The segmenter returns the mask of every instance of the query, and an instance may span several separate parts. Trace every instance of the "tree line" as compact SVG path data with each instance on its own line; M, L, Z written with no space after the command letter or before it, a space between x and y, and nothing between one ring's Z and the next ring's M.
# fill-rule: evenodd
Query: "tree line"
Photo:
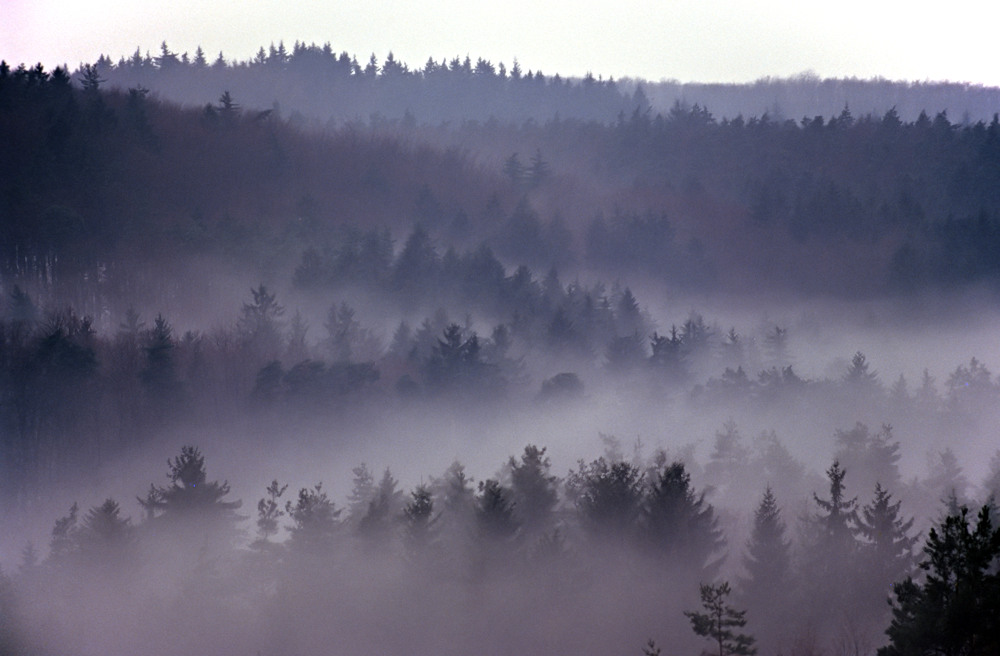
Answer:
M162 313L148 319L129 307L112 331L98 331L93 319L68 308L44 308L17 285L8 296L0 320L0 416L5 431L2 446L7 461L17 465L4 484L16 492L40 475L53 476L78 456L101 462L109 452L142 445L149 436L183 417L223 423L252 412L284 417L361 413L371 404L427 402L467 408L570 403L610 392L638 403L689 402L700 411L743 411L821 407L835 409L846 419L878 417L924 433L943 434L959 425L973 431L981 410L996 400L1000 387L988 367L976 358L954 368L941 387L927 371L917 386L901 375L887 386L863 353L857 351L838 377L808 378L795 373L787 328L763 326L744 335L733 327L726 331L695 313L662 334L629 288L563 284L554 271L538 282L525 266L509 275L483 248L461 258L453 253L440 260L423 248L410 249L417 236L381 277L367 280L391 295L395 280L419 285L399 297L409 303L420 303L419 288L456 293L458 306L477 307L482 320L452 318L442 305L415 325L405 318L395 323L367 324L358 316L351 291L330 304L321 326L312 327L299 308L291 314L267 286L253 287L231 323L206 331L178 331ZM870 438L866 432L844 441L866 449ZM481 284L481 270L491 271L489 286ZM423 308L448 301L437 294ZM411 269L404 277L393 278L404 267Z
M534 122L407 127L383 122L355 123L324 133L301 129L267 109L252 108L241 96L217 88L201 106L181 109L151 95L145 86L110 92L98 69L88 67L74 79L66 70L0 66L0 127L11 145L0 162L4 176L3 272L73 286L62 293L91 296L95 278L120 292L157 280L153 268L205 256L288 276L308 256L304 272L325 280L336 267L327 253L354 232L379 234L374 244L384 259L388 242L401 244L419 223L444 250L486 245L507 264L595 270L604 276L649 276L669 288L734 290L748 277L775 274L763 284L868 296L994 280L1000 128L996 120L957 124L944 110L904 122L896 111L856 116L846 107L838 115L783 119L767 115L718 119L704 106L680 104L657 114L637 107L604 124L563 117Z
M446 597L509 580L517 594L505 603L547 615L575 608L586 613L591 596L623 594L652 609L624 625L657 632L647 649L655 652L655 642L686 645L679 608L691 609L699 595L708 614L686 611L696 634L718 640L721 653L751 653L754 642L765 652L851 646L887 655L924 653L930 647L985 655L994 650L1000 538L992 496L973 522L967 507L947 506L924 540L890 490L878 483L865 505L848 493L847 470L836 460L826 472L824 492L815 492L793 535L779 499L768 485L760 494L745 544L728 544L718 512L693 485L686 464L663 451L624 458L612 441L603 457L578 463L563 479L555 475L545 448L529 445L502 465L496 476L475 482L457 460L442 474L405 491L387 468L380 475L363 463L354 468L346 505L333 501L321 482L293 490L275 479L247 516L226 481L210 480L203 453L189 445L168 461L167 483L153 485L138 499L143 515L134 522L113 498L82 512L76 504L54 524L46 555L27 544L19 567L1 579L0 599L5 611L2 632L5 654L60 647L67 638L89 646L100 643L93 628L70 634L87 599L101 598L113 608L147 598L166 576L159 613L120 630L145 638L183 618L218 638L268 647L298 643L323 630L310 625L315 612L373 601L365 595L402 595L410 605L420 596L432 607ZM438 625L400 625L406 637L427 645ZM454 620L479 622L478 614L497 612L486 600ZM367 634L365 627L350 628L336 612L330 621L342 631ZM199 621L174 604L175 599L205 615ZM557 608L536 607L534 594L559 604ZM376 586L358 588L357 571ZM224 607L243 609L236 616L218 615ZM733 626L745 626L746 634L732 633ZM611 623L624 619L607 610Z

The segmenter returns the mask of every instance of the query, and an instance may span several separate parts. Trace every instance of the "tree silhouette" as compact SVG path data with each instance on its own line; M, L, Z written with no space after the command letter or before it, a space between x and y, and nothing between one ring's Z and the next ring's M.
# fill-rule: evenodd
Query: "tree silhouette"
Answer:
M643 534L652 550L690 577L705 578L714 576L721 564L722 558L713 559L714 555L723 549L725 542L712 505L705 502L704 493L697 495L692 488L690 477L682 462L677 461L649 473L650 479L643 506Z
M791 566L791 544L785 537L786 528L774 495L769 485L755 512L751 535L747 543L743 563L746 575L738 580L740 604L750 609L750 619L762 644L770 647L788 631L787 618L789 592L793 584Z
M205 466L205 458L197 447L188 445L181 448L181 454L168 461L170 486L152 486L146 499L139 499L141 505L153 516L168 521L177 521L185 519L206 519L232 525L241 518L235 512L241 505L241 501L225 501L224 497L229 494L230 488L228 482L208 481Z
M924 550L925 557L919 566L923 573L920 581L908 578L895 586L895 598L892 603L893 619L887 632L891 643L878 651L879 656L911 656L934 654L977 656L1000 653L1000 530L992 526L989 506L984 506L979 512L975 527L971 526L967 508L963 507L955 514L950 515L938 526L931 529Z
M751 656L756 653L753 636L735 631L746 625L745 611L739 611L727 604L727 598L731 591L727 581L718 585L702 584L700 590L701 601L704 612L684 611L691 622L693 630L697 635L711 639L717 647L717 656L740 655Z

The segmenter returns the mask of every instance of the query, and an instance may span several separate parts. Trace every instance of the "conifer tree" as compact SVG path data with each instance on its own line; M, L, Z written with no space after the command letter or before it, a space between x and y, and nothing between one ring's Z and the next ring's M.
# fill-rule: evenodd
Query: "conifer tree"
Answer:
M322 489L322 483L318 483L311 488L301 488L295 501L286 502L286 513L293 523L289 528L290 537L289 546L294 551L314 556L331 552L338 527L338 518L341 512Z
M547 532L554 525L554 513L558 500L558 478L551 474L551 461L546 455L546 448L528 444L519 459L510 458L508 464L510 470L511 490L513 501L513 512L526 533L536 535Z
M513 510L513 505L510 500L510 491L502 486L496 479L488 479L479 483L478 492L475 500L476 508L476 522L480 538L489 545L510 541L515 535L518 529Z
M436 525L438 517L434 513L434 506L433 499L430 489L425 485L420 485L411 492L411 499L404 509L404 520L405 524L404 541L407 556L412 560L421 558L435 541L437 536Z
M785 524L781 517L777 501L769 485L755 513L751 536L747 543L743 563L747 575L738 580L739 591L738 598L741 604L749 610L750 620L763 646L774 647L787 631L786 613L791 585L791 544L785 537ZM779 651L772 648L767 651Z
M863 507L857 525L859 533L865 540L863 547L870 570L870 576L880 593L887 589L888 585L895 581L901 580L908 575L913 565L913 549L919 537L908 535L914 523L914 518L906 519L900 516L901 501L892 502L892 495L876 483L875 495L871 503Z
M753 529L747 545L743 563L747 573L747 577L739 579L740 595L746 605L753 607L761 602L766 603L774 599L777 594L784 592L789 581L791 561L791 542L785 538L786 526L780 515L780 509L769 485L755 513Z
M989 506L983 506L973 528L966 507L962 507L931 530L924 548L925 557L919 566L923 573L919 580L909 578L894 586L895 598L892 603L893 620L886 631L891 643L878 651L879 656L924 656L928 654L984 656L1000 653L1000 529L992 527Z
M150 492L146 499L139 499L140 503L155 518L161 517L165 520L177 520L203 517L232 525L241 518L235 512L241 505L240 501L223 501L230 490L228 482L208 481L205 466L205 458L197 447L186 445L181 448L181 454L168 461L170 486L151 486Z
M648 543L655 553L662 555L689 575L704 579L714 576L723 559L714 557L723 549L725 542L712 505L705 502L704 493L699 495L692 489L690 478L682 462L677 461L651 473L643 509L643 532Z
M821 499L817 494L813 494L814 500L823 512L815 515L815 521L819 529L822 540L832 548L839 549L849 552L853 550L858 519L857 514L857 497L846 499L844 480L847 471L841 468L839 461L834 461L833 465L827 470L826 474L830 482L830 499Z
M398 484L390 470L386 467L378 484L373 490L366 509L357 526L358 533L371 544L386 548L403 510L403 494L398 488Z
M731 591L727 581L718 585L702 584L700 590L701 601L704 612L684 611L691 622L693 631L698 635L712 640L717 647L717 656L737 655L750 656L756 653L755 640L752 635L736 632L746 625L746 611L740 611L729 605L726 600Z

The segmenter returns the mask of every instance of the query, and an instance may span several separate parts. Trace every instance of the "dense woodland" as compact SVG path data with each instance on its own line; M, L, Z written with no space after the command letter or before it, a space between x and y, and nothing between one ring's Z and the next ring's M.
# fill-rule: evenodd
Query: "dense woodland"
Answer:
M834 113L793 120L766 112L717 118L706 106L677 102L663 112L649 100L657 87L510 70L479 59L428 64L418 72L391 58L362 65L350 56L299 43L246 63L162 55L104 58L73 73L0 64L0 520L25 529L14 559L10 537L0 544L0 653L751 653L995 654L1000 627L1000 454L995 431L1000 382L978 352L911 381L858 349L838 353L827 374L804 373L800 364L821 334L811 324L755 317L733 325L686 299L820 298L919 306L928 293L957 296L974 287L995 301L1000 280L1000 119L953 120L943 108L854 114L849 103ZM280 480L293 450L319 461L322 448L348 448L347 432L434 449L443 427L470 433L444 473L358 466L316 480ZM241 451L273 467L254 500L209 475L206 454L234 439ZM78 503L144 459L168 457L167 476L124 497ZM514 434L524 450L473 477L462 463L492 429ZM573 443L573 459L600 433L604 455L553 464L554 441ZM212 476L241 474L209 459Z

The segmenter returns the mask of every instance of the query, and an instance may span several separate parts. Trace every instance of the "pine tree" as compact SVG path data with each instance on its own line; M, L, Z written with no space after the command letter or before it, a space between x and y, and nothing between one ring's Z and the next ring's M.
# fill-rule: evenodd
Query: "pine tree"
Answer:
M284 493L288 486L280 486L276 479L270 483L266 489L267 496L260 499L257 506L258 510L257 526L258 530L258 543L263 544L269 542L271 537L277 534L279 529L278 520L285 514L281 509L279 499Z
M739 655L750 656L756 653L753 636L735 631L746 625L746 611L739 611L727 604L726 600L731 591L727 581L718 585L702 584L700 590L701 601L704 612L684 611L691 622L693 630L697 635L711 639L718 647L717 656Z

